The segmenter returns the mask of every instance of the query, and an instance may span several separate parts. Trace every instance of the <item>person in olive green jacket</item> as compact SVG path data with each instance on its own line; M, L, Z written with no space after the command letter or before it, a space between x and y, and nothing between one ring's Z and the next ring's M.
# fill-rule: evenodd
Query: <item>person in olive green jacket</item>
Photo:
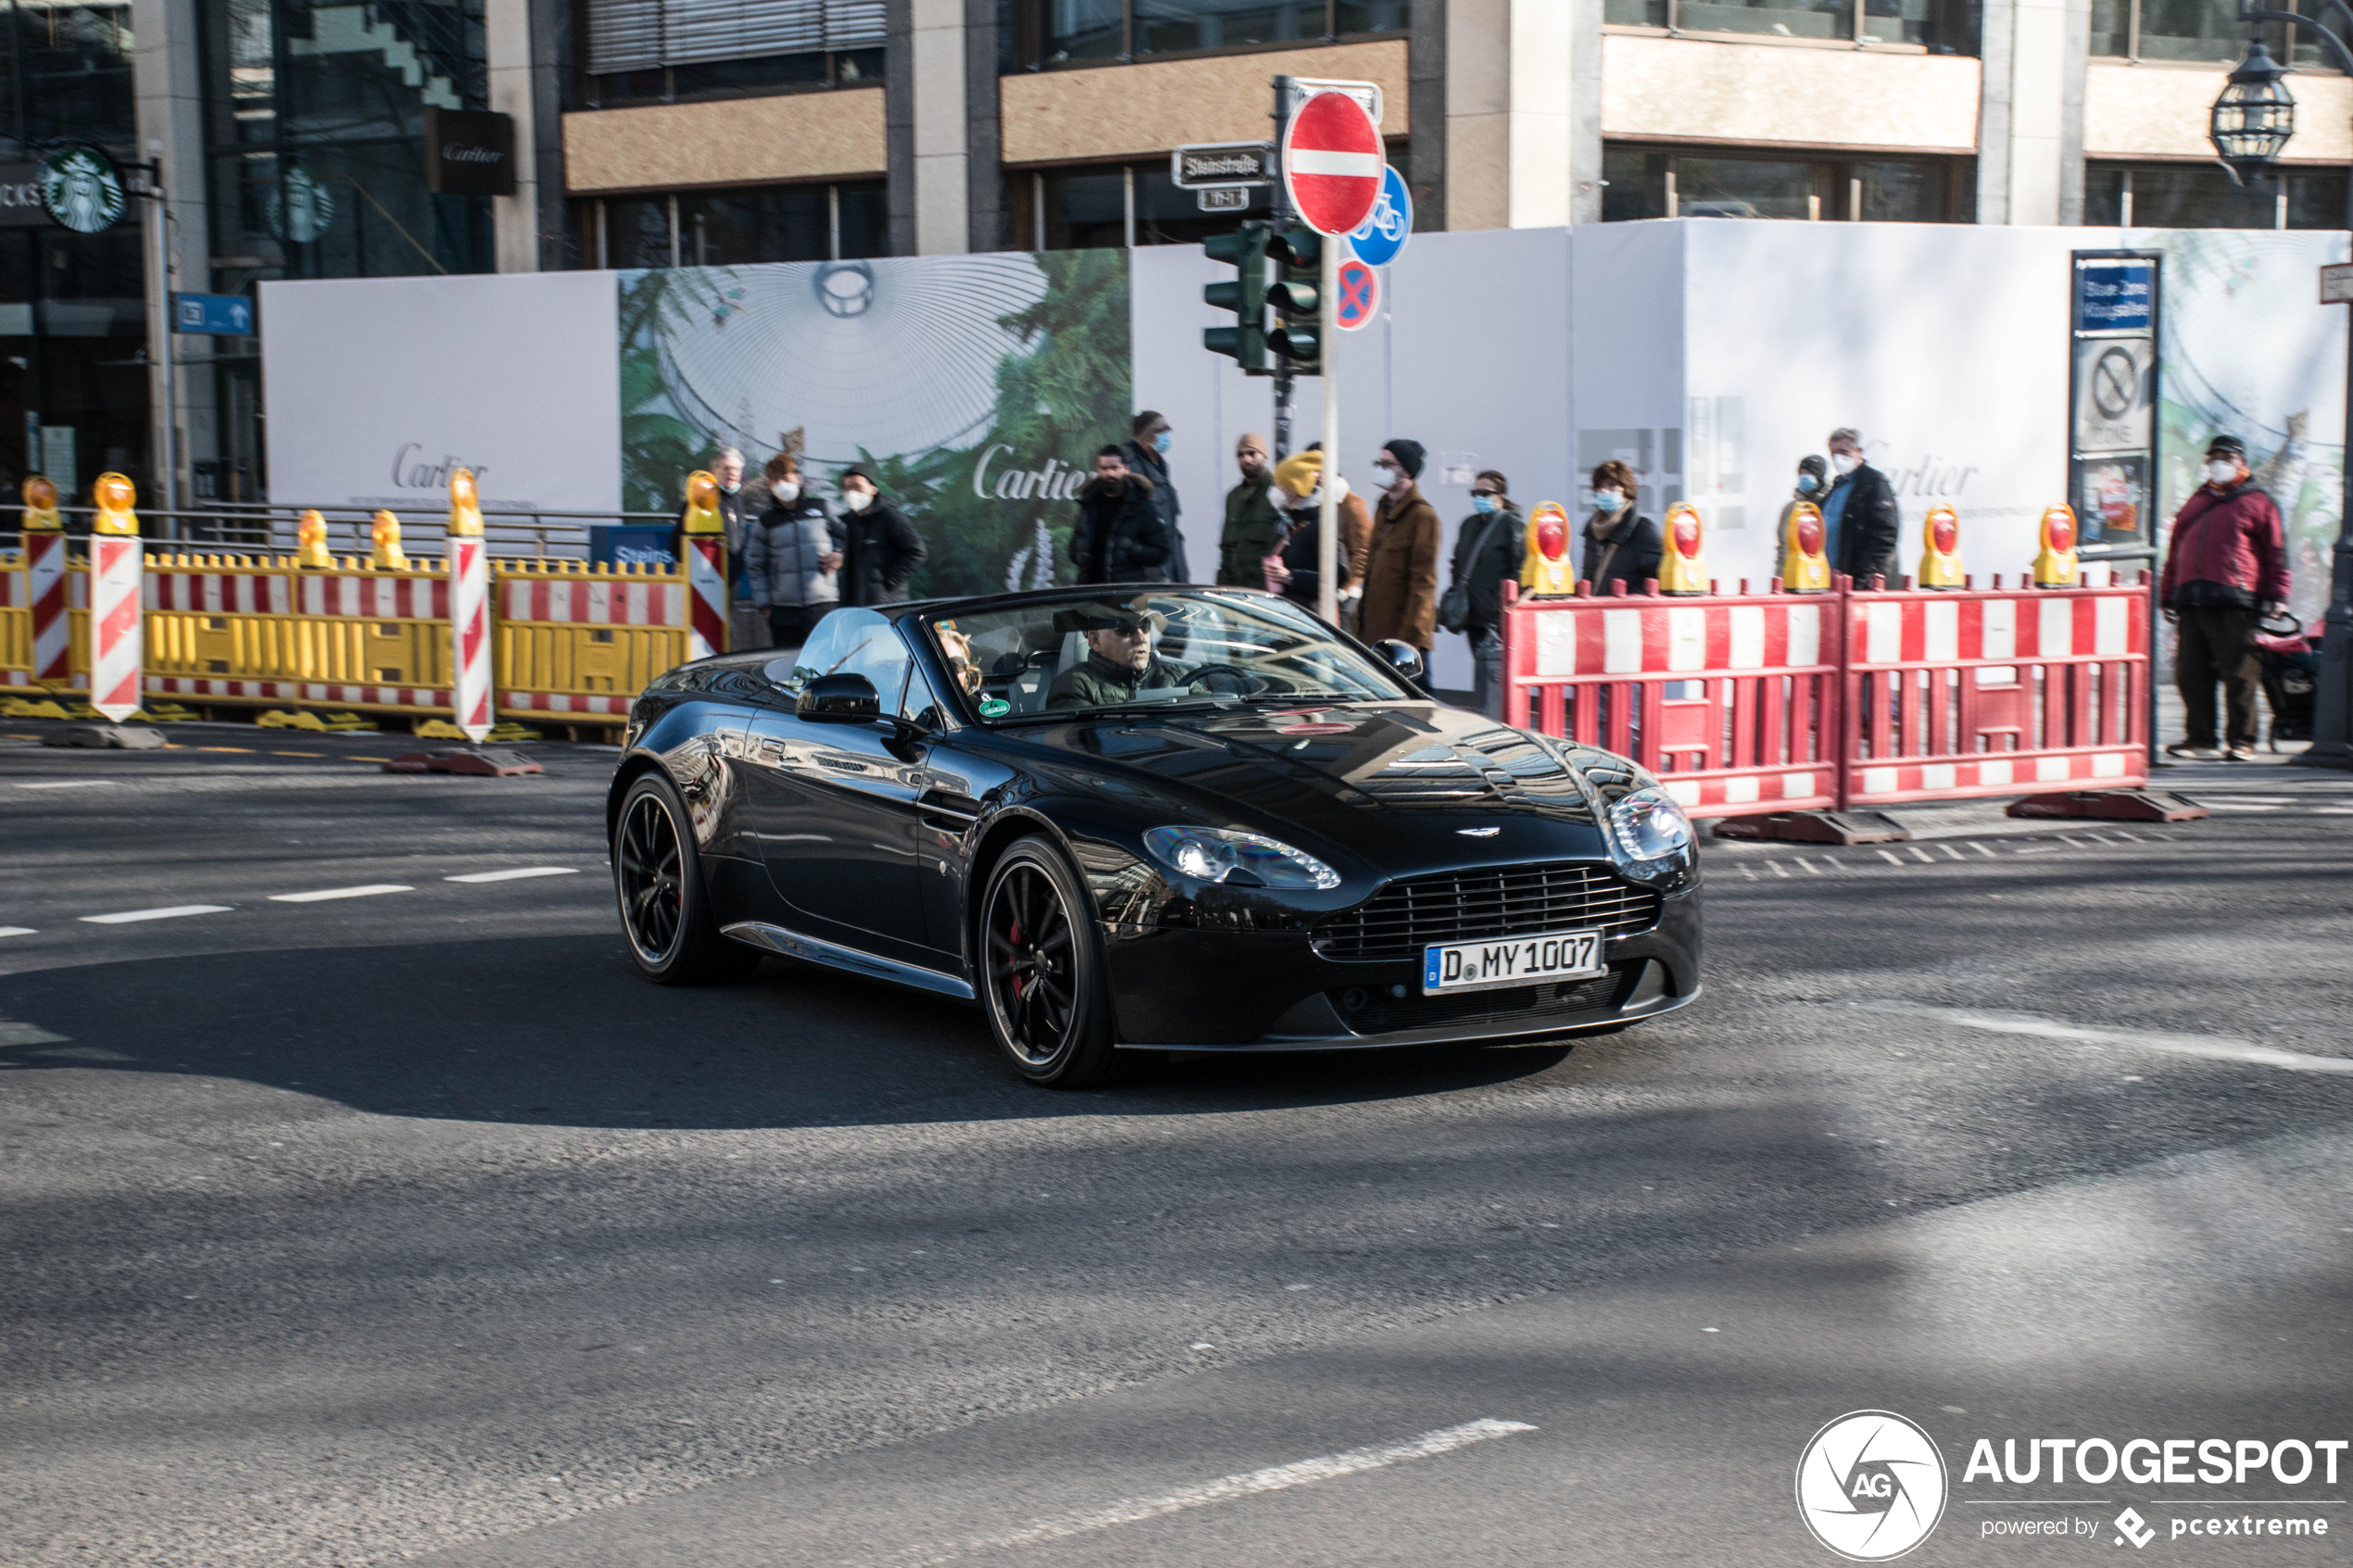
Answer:
M1266 439L1254 432L1240 436L1235 453L1242 480L1227 495L1216 582L1219 585L1264 586L1264 562L1282 531L1286 521L1276 502Z
M1139 690L1176 688L1198 691L1188 670L1158 659L1155 642L1167 626L1166 618L1141 596L1122 604L1089 604L1056 613L1053 623L1059 632L1082 631L1088 656L1076 667L1060 671L1051 683L1046 706L1050 710L1117 706L1136 701Z
M1386 484L1374 518L1365 572L1360 636L1366 644L1393 639L1405 642L1428 656L1433 642L1437 593L1437 564L1442 530L1438 515L1418 490L1416 481L1424 464L1425 447L1417 442L1399 437L1383 446L1376 467Z

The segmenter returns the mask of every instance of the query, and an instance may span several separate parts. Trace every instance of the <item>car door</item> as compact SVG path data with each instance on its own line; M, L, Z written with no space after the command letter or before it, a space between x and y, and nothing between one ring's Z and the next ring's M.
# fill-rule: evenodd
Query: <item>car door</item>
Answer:
M917 811L928 746L923 736L889 721L900 711L912 663L897 627L875 610L843 609L821 621L791 671L770 667L786 700L749 721L745 746L746 824L780 898L805 934L913 963L925 960L925 924L918 881L918 853L922 832ZM872 722L805 721L791 710L791 695L811 677L829 673L860 673L875 684L885 719Z

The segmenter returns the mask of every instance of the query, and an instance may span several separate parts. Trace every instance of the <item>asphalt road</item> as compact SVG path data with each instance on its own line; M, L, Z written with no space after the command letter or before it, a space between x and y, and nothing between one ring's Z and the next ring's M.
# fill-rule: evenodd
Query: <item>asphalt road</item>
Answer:
M1893 1410L1926 1427L1951 1470L1943 1523L1908 1562L2045 1562L2125 1549L2111 1520L2128 1505L2158 1531L2146 1549L2256 1563L2343 1561L2353 1535L2353 1454L2336 1483L2024 1484L1962 1474L1977 1438L2353 1438L2352 778L2270 766L2174 769L2216 816L2175 828L2030 827L1977 806L1917 812L1915 846L1823 851L1710 844L1708 995L1686 1012L1610 1038L1457 1055L1181 1060L1114 1091L1055 1096L1011 1080L969 1010L772 960L747 985L673 994L636 980L610 915L598 808L610 752L545 746L545 778L388 778L388 740L177 725L171 752L94 754L36 748L37 724L0 724L0 1563L639 1565L1835 1562L1801 1522L1792 1480L1809 1436L1848 1411ZM2331 1520L2327 1537L2172 1535L2241 1516ZM2068 1539L2013 1532L2062 1518Z

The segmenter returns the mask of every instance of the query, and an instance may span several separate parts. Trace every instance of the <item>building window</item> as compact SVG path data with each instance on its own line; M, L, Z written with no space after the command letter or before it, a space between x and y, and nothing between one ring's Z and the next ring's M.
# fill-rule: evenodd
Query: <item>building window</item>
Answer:
M611 107L632 103L692 101L881 82L884 74L885 0L764 0L749 6L738 0L585 0L583 10L587 31L580 100L590 107Z
M1973 158L1839 158L1818 156L1778 158L1612 143L1604 148L1604 220L1609 221L1677 217L1927 222L1968 221L1972 210Z
M2251 30L2238 19L2233 0L2093 0L2090 47L2093 55L2130 59L2182 60L2234 64L2243 55ZM2278 59L2306 69L2334 69L2334 63L2309 31L2284 24L2265 24L2259 32ZM2325 0L2267 0L2266 7L2321 17L2326 9Z
M1931 53L1975 56L1979 51L1981 0L1604 0L1604 20L1610 24L1667 30L1671 32L1729 33L1823 41L1913 45Z
M15 141L20 155L38 158L51 142L71 140L126 149L135 142L132 74L132 7L128 5L11 6L2 20L8 60L0 69L0 131Z
M2208 164L2091 164L2086 169L2084 222L2089 225L2148 228L2336 229L2346 228L2347 169L2342 167L2283 169L2238 187L2219 166Z
M579 219L587 238L586 261L591 267L627 270L680 266L716 266L867 257L889 255L885 182L761 186L610 197L581 202Z
M1010 66L1026 70L1093 63L1130 61L1147 56L1226 51L1402 34L1410 25L1411 0L1013 0Z

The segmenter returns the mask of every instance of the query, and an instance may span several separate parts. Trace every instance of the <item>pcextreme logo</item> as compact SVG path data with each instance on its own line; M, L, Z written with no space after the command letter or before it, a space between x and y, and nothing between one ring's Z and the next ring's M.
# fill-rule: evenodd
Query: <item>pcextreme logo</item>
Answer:
M1947 1498L1947 1474L1942 1454L1924 1430L1906 1418L1885 1411L1858 1411L1835 1419L1818 1431L1805 1448L1796 1472L1796 1495L1801 1515L1816 1538L1833 1552L1856 1562L1881 1562L1906 1554L1931 1535L1942 1516Z

